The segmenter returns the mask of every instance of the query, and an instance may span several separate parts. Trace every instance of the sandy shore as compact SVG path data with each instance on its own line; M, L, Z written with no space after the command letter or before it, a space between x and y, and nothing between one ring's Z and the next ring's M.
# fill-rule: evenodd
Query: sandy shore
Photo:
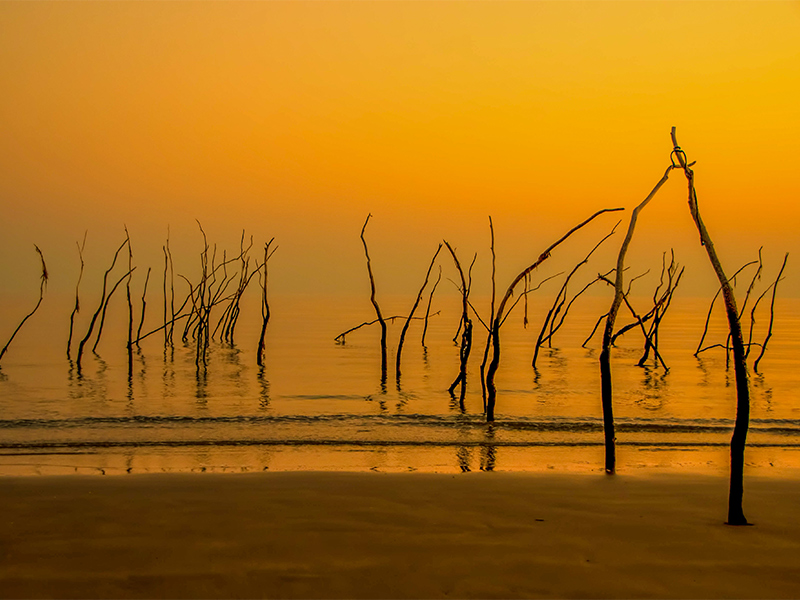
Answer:
M752 477L746 481L746 515L757 525L738 529L724 525L727 483L723 478L673 474L624 476L540 474L470 473L461 475L321 473L304 472L249 475L160 475L0 478L0 554L0 594L4 597L352 597L356 598L521 597L800 597L800 480Z

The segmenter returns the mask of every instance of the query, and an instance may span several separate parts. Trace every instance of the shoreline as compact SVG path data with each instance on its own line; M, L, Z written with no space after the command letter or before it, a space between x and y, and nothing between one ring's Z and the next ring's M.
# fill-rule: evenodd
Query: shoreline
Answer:
M648 473L644 469L611 477L589 473L422 473L274 472L236 475L148 474L119 477L72 476L0 477L0 507L7 525L0 530L0 597L284 597L288 598L593 597L721 598L792 597L800 596L800 521L795 510L800 500L800 478L745 475L745 513L755 527L726 527L727 477L675 472Z
M481 444L421 445L349 445L344 443L336 445L257 445L149 446L113 448L96 447L0 450L0 476L111 475L162 473L241 473L314 471L339 472L428 473L458 473L472 471L487 471L525 473L595 473L603 471L603 444L521 446ZM730 462L729 446L627 445L622 443L617 446L619 474L654 472L727 476ZM760 446L748 445L746 452L746 475L800 478L800 447Z

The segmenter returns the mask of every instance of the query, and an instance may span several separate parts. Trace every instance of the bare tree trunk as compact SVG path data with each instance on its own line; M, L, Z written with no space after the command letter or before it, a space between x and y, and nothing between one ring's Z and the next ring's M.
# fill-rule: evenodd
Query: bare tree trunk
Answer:
M264 271L264 276L262 288L262 326L257 351L257 363L259 367L263 367L263 357L265 345L265 336L268 323L270 319L270 309L268 301L268 261L274 251L270 252L270 246L274 240L273 238L265 244L263 269Z
M148 268L143 288L141 304L142 304L142 310L139 324L137 330L137 336L135 342L138 348L138 342L141 337L141 333L143 326L145 318L146 308L146 296L149 279L151 271L151 268Z
M176 317L175 306L174 273L174 266L169 241L169 230L165 247L165 322L166 320L166 269L168 264L169 268L170 282L170 310L171 318L169 324L169 332L165 326L165 345L174 346L174 325Z
M375 310L381 329L381 386L385 387L387 376L387 366L388 362L387 351L387 326L376 299L376 290L374 278L371 266L371 262L366 241L364 235L368 222L372 215L369 213L362 228L360 237L364 248L366 259L371 291L370 300Z
M129 232L125 226L126 237L128 244L128 253L129 257L128 264L128 276L126 282L126 296L128 307L128 335L127 344L128 372L129 382L132 382L133 362L133 307L131 293L131 274L133 269L132 262L132 250Z
M490 248L492 259L492 264L491 279L492 291L490 309L490 313L488 321L489 327L488 326L487 338L480 368L480 374L482 390L482 396L484 412L486 411L487 401L486 372L486 368L490 349L492 341L492 329L495 315L496 293L496 263L495 240L492 217L489 215L490 241Z
M728 511L728 525L748 525L743 511L743 480L744 454L749 423L750 403L748 372L745 360L745 350L736 302L732 287L724 272L710 236L700 216L694 182L694 173L687 162L685 154L677 143L676 128L672 127L671 132L673 150L672 154L678 161L686 176L688 184L688 200L689 208L712 266L720 283L725 304L732 343L737 394L737 409L733 435L731 441L731 466Z
M70 316L70 320L67 347L67 356L68 360L71 360L71 347L73 335L75 314L76 315L80 310L79 289L85 265L83 257L83 252L88 231L84 235L83 241L81 244L77 244L80 262L80 268L78 280L76 284L75 299L75 304L72 312Z
M613 411L613 398L610 359L610 351L616 317L623 299L623 280L625 255L632 239L637 219L640 212L650 201L667 180L672 167L670 166L648 196L633 210L629 224L628 230L620 249L617 261L615 277L615 294L606 319L600 356L601 386L601 391L604 427L605 449L605 472L612 475L615 470L615 437Z

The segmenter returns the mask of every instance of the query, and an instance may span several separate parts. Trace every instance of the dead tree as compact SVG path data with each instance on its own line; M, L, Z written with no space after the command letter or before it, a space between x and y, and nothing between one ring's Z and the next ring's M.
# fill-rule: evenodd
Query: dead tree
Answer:
M164 256L164 270L163 287L164 343L165 347L174 345L174 324L176 319L175 304L174 275L174 268L169 241L169 228L168 230L166 242L162 248ZM168 277L169 273L169 305L170 311L168 314L168 295L167 291Z
M125 228L128 250L128 275L126 281L126 296L128 308L128 331L127 348L128 368L129 380L132 376L133 368L133 307L131 293L131 275L133 270L132 259L132 250L129 232L128 232L126 225Z
M371 260L369 255L368 248L364 235L368 222L372 215L368 214L361 231L360 237L363 245L366 258L367 267L370 283L370 300L375 310L378 321L381 327L381 385L385 386L387 375L387 366L388 362L387 353L387 327L376 299L376 290L374 278L371 266Z
M421 337L421 344L425 349L425 339L427 331L428 325L428 320L431 315L430 310L431 310L432 300L437 287L441 280L442 270L440 265L437 279L433 285L428 299L424 321L423 329Z
M490 312L488 320L487 334L487 338L480 368L480 375L482 391L483 408L486 412L487 395L486 380L486 370L492 338L492 328L494 323L496 299L496 263L495 240L492 217L489 215L490 243L490 250L492 259L491 280L492 291L490 305Z
M83 257L83 251L85 247L86 239L88 232L87 230L84 235L83 242L77 245L80 263L80 269L75 291L75 304L72 312L70 316L70 320L67 347L67 359L71 361L71 346L73 335L75 315L80 311L79 289L82 278L85 265Z
M263 367L263 357L265 345L265 336L268 323L270 319L270 308L268 300L268 261L277 248L270 251L270 247L274 240L274 236L270 241L265 244L264 255L264 260L262 265L263 271L263 277L261 289L262 293L261 311L262 317L262 324L257 351L257 363L259 367Z
M401 374L401 356L405 337L411 321L416 310L421 300L425 288L428 284L431 272L442 246L441 242L432 258L423 283L419 291L415 301L401 331L399 339L396 357L396 378L399 386Z
M143 288L142 297L141 301L142 309L140 317L140 321L137 329L137 333L136 340L133 342L138 346L138 342L141 337L141 333L143 326L145 318L146 308L146 299L147 289L151 272L151 268L148 268Z
M638 215L654 196L667 180L672 167L670 166L650 193L632 212L627 232L620 249L617 260L615 275L615 294L610 308L606 317L600 359L602 408L603 412L605 447L605 472L612 475L615 470L615 440L610 359L611 344L616 317L623 300L623 280L625 255L632 239Z
M106 297L103 306L96 338L92 348L92 352L95 353L100 341L102 334L108 308L111 299L121 283L127 279L135 268L134 266L130 271L126 272L115 284Z
M459 329L461 332L461 342L459 346L459 357L460 359L459 374L448 389L451 395L457 386L461 386L460 396L463 402L466 388L467 366L472 344L472 329L473 325L469 315L469 303L470 283L468 282L460 263L454 250L448 242L444 240L444 243L451 255L461 280L460 290L462 299L462 312ZM472 267L470 266L470 274Z
M679 163L673 166L683 169L688 185L688 199L689 209L700 236L701 243L705 248L710 262L721 286L726 309L734 358L734 365L737 394L737 406L735 424L730 446L731 450L731 468L727 523L731 525L748 525L743 510L743 481L744 455L749 424L750 402L748 369L745 360L745 349L735 296L730 282L726 276L711 239L699 212L692 163L687 162L686 155L677 142L676 128L672 127L671 132L673 147L671 157Z
M106 271L103 278L103 284L100 303L91 320L86 334L79 344L78 352L76 358L76 364L79 374L81 370L83 351L86 344L93 333L94 327L101 312L106 305L108 277L115 265L118 258L119 254L128 242L126 239L120 246L115 253L111 265Z
M25 316L16 328L5 345L0 351L0 361L3 358L14 338L28 319L33 316L40 306L43 300L44 293L46 289L49 277L43 254L38 246L34 245L35 250L40 259L42 272L40 278L40 291L38 300L32 311Z
M506 306L513 296L516 286L550 256L552 251L574 233L586 225L598 216L606 212L613 212L623 210L621 207L612 209L603 209L595 213L587 219L574 227L555 242L545 249L535 262L519 274L509 286L497 309L491 328L492 342L492 358L488 368L486 380L487 392L486 419L490 422L494 421L496 398L495 376L498 368L501 354L500 341L500 328L506 315Z

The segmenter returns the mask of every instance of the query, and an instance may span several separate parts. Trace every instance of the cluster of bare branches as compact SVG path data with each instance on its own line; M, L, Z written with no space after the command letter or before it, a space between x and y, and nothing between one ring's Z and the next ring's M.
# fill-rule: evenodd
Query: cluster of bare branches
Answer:
M745 312L749 301L758 281L763 277L763 264L761 247L758 252L758 260L748 262L735 272L730 279L732 286L736 286L737 276L748 267L758 265L747 288L741 307L739 308L738 319L748 331L747 342L745 342L745 360L749 357L753 347L760 348L758 355L753 362L753 370L758 374L758 366L766 351L767 345L772 336L774 321L774 306L778 283L782 280L783 273L788 259L788 253L785 254L780 268L774 280L756 298L751 307L749 313ZM706 318L703 332L694 355L698 356L703 352L716 348L724 348L726 352L726 362L730 364L732 349L732 338L729 332L725 343L716 343L704 345L708 332L714 306L722 291L721 286L712 299ZM754 341L754 335L757 307L772 290L769 312L769 324L763 343Z
M135 310L133 305L132 276L135 270L130 234L125 227L125 239L116 251L110 265L104 274L99 303L78 346L75 361L79 374L87 345L94 339L91 349L95 354L101 338L108 308L115 292L125 280L128 313L127 344L129 375L132 371L134 346L138 348L142 340L158 332L164 332L164 350L174 347L175 324L184 321L180 339L185 344L194 343L197 368L202 370L207 366L209 345L212 340L233 346L243 296L254 277L259 277L262 300L262 328L257 354L258 365L263 365L264 340L269 316L267 264L277 247L273 247L274 238L266 244L263 260L253 259L250 254L254 240L242 234L238 253L229 259L223 250L220 257L216 245L210 245L202 225L197 222L204 242L199 256L200 274L194 281L182 274L176 275L189 286L183 301L176 300L175 277L169 234L162 249L164 257L163 290L163 324L143 334L147 304L147 291L152 270L148 267L142 288L138 325L134 333ZM75 290L75 303L71 314L67 347L67 358L71 361L76 316L81 310L80 287L85 268L84 254L86 239L86 234L78 247L80 269ZM111 279L121 253L128 247L128 265L123 274Z
M203 248L200 254L200 277L194 282L184 275L177 275L188 284L188 294L180 308L176 312L172 303L172 317L163 327L171 331L165 338L165 343L172 343L172 330L176 321L185 318L181 339L185 345L191 339L195 345L195 359L198 370L205 369L208 363L208 352L211 341L217 340L233 346L241 308L240 304L245 292L253 278L257 276L262 280L261 289L263 326L256 358L260 365L263 358L263 338L269 317L269 306L267 298L267 263L276 249L269 250L274 238L266 244L263 261L253 260L252 269L250 253L253 245L252 237L248 239L243 231L238 254L228 259L226 250L219 261L217 245L210 245L202 225L198 222L203 240ZM170 275L172 271L170 254L167 252ZM215 326L214 314L218 308L222 311L216 318Z
M607 235L602 238L590 251L583 260L576 264L566 277L546 316L536 342L532 363L532 367L535 369L540 348L546 343L551 348L554 334L563 326L567 315L574 302L604 276L599 276L585 285L567 302L568 294L567 295L568 286L572 278L580 268L587 263L594 252L608 239L614 234L619 223L619 221Z
M671 250L670 265L666 265L666 253L662 254L662 268L659 282L653 293L652 300L653 306L645 313L640 313L633 306L630 300L631 289L634 282L644 276L647 272L631 278L626 289L622 295L622 300L634 320L619 328L611 337L611 347L615 346L617 339L628 332L637 328L641 331L644 341L643 355L637 363L638 367L644 367L652 351L656 365L660 364L666 372L670 371L658 349L659 329L682 277L684 269L675 262L674 251ZM589 343L599 326L608 316L607 312L599 318L589 336L581 346L585 347ZM602 281L613 287L616 283L609 278L610 273L598 275L596 281Z

